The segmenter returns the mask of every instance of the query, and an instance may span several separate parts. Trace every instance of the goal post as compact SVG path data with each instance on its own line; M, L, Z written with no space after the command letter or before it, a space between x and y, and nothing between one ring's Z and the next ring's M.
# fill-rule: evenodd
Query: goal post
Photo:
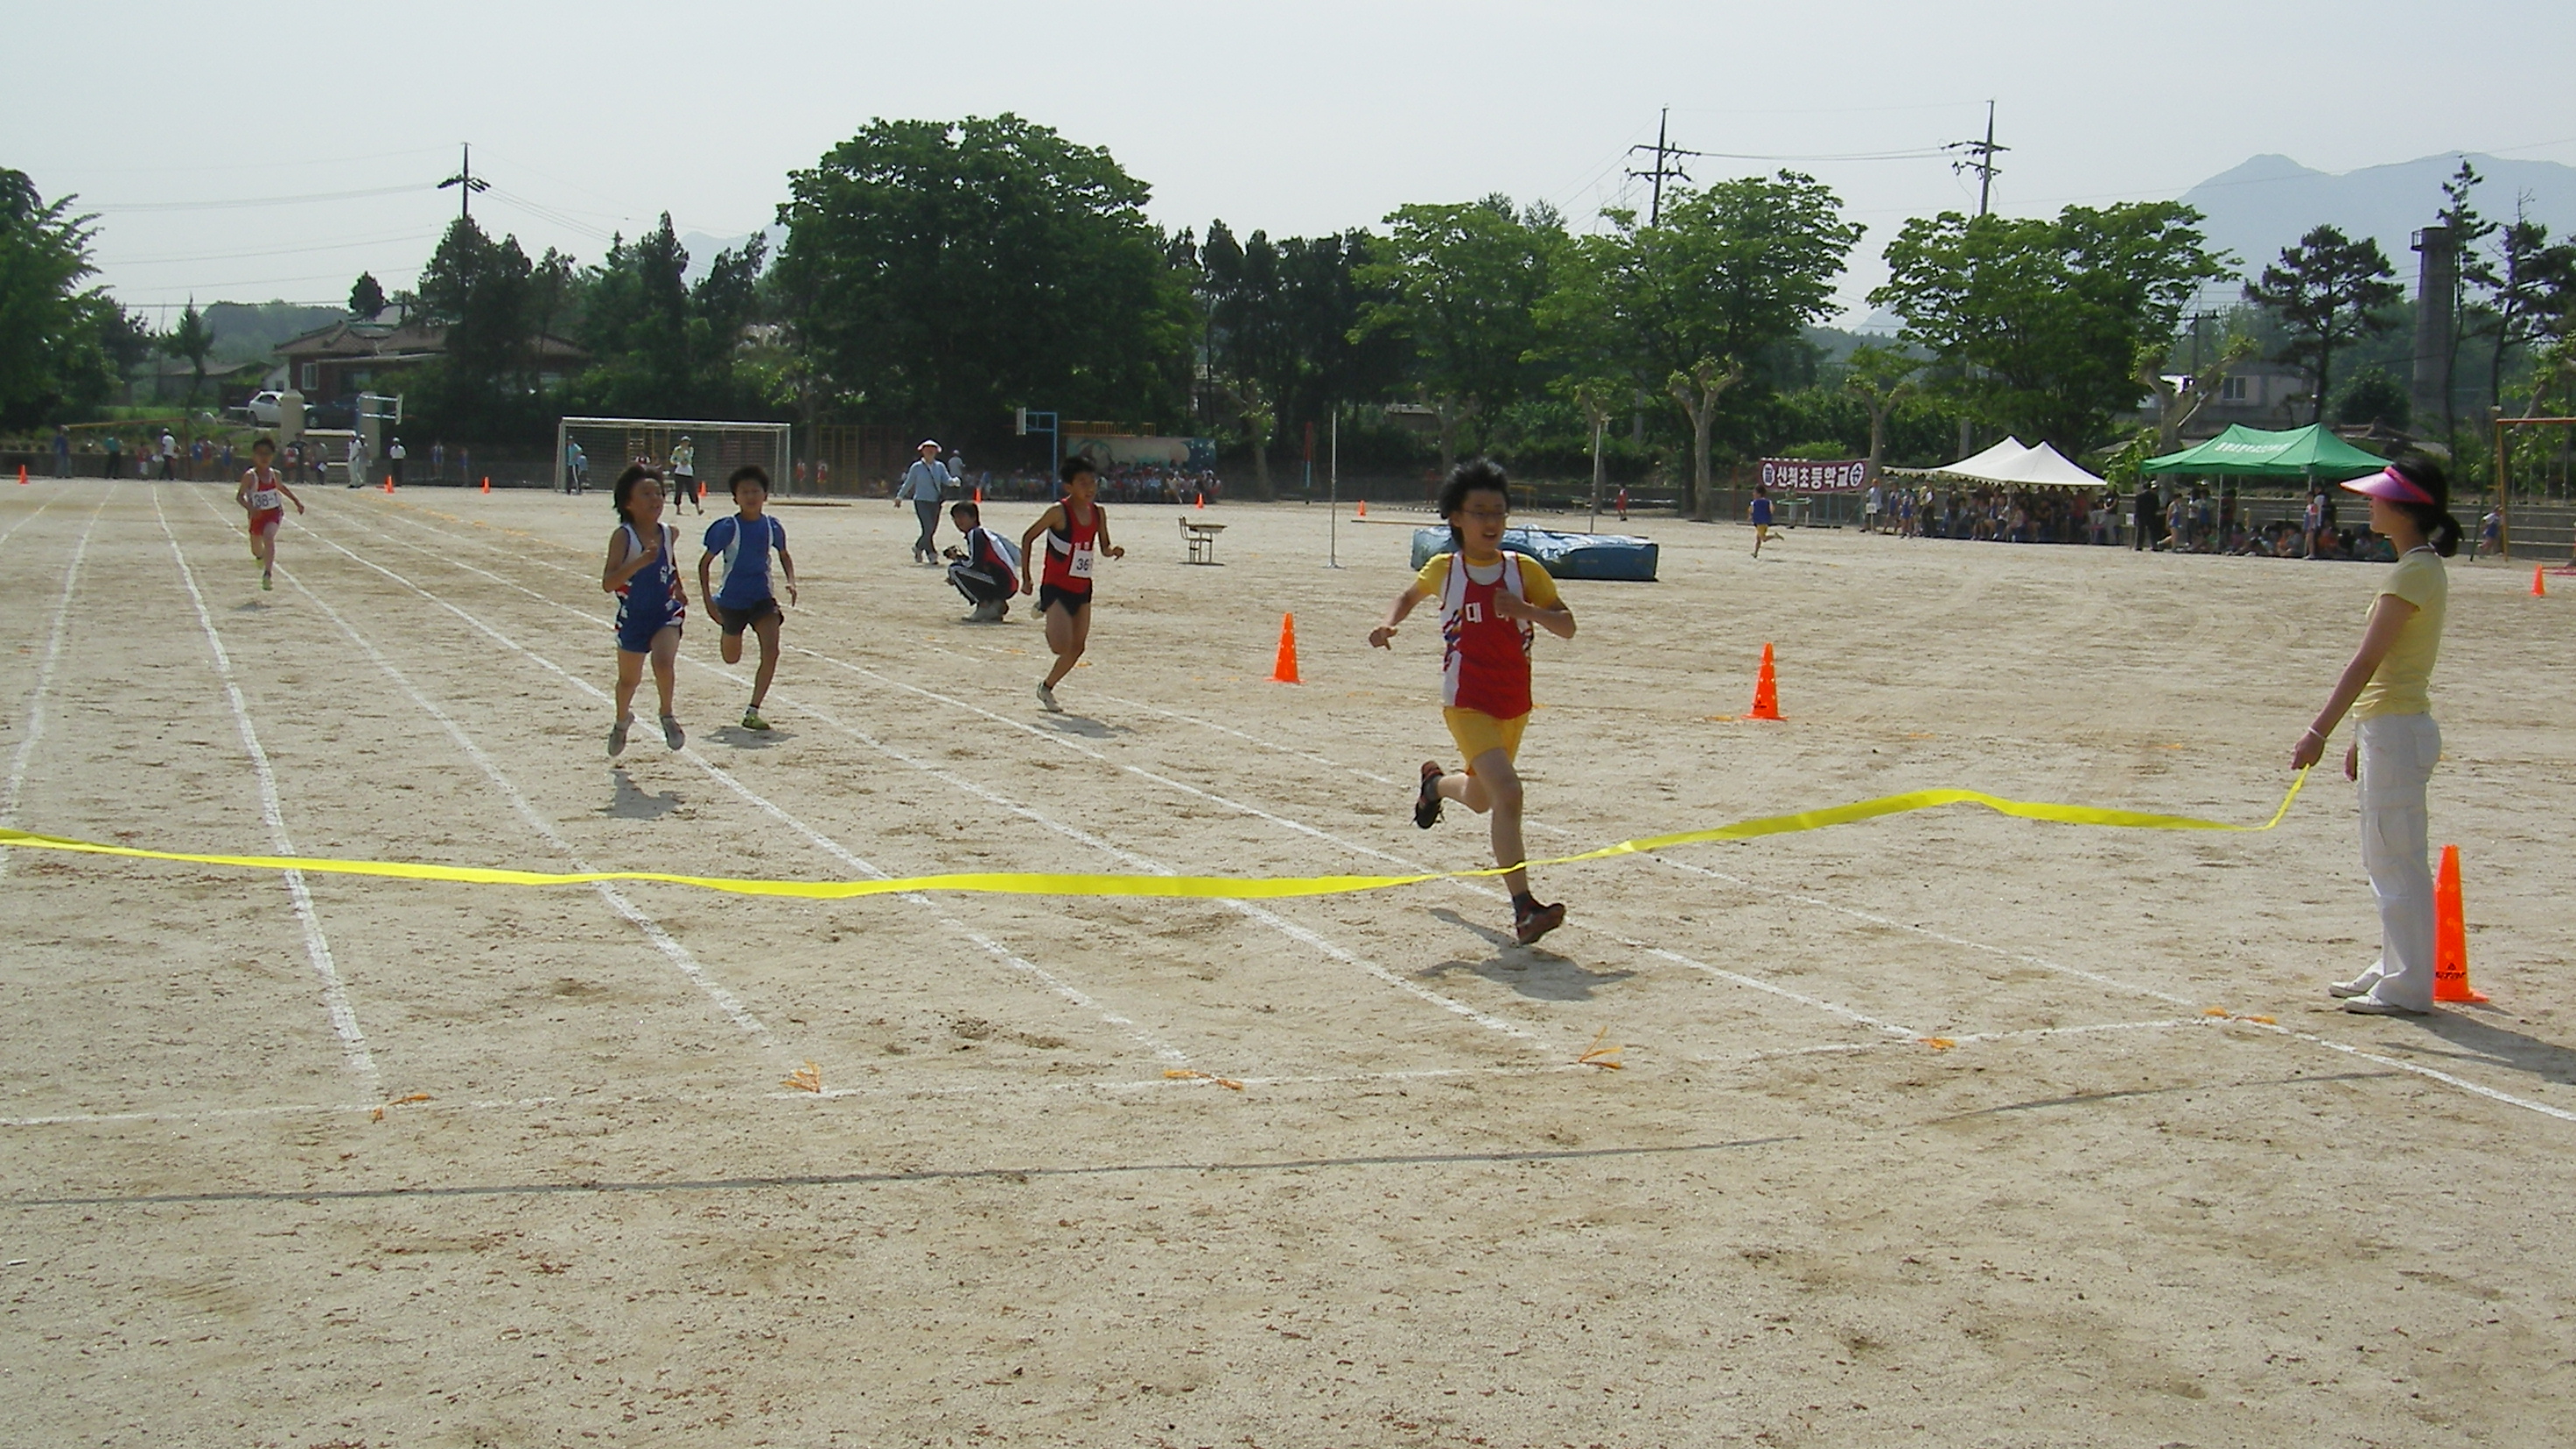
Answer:
M675 449L685 440L692 451L693 473L703 487L721 498L727 476L740 465L757 464L769 473L774 493L792 493L791 424L776 422L566 416L559 419L553 457L553 487L564 492L579 486L606 490L626 467L641 460L668 473ZM581 476L574 476L577 458Z

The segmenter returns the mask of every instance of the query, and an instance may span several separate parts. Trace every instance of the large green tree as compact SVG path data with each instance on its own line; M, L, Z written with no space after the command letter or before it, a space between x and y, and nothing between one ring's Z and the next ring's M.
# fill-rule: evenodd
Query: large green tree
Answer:
M1842 218L1839 198L1813 178L1785 170L1776 176L1740 178L1682 192L1667 201L1659 221L1647 223L1625 209L1605 212L1612 229L1575 247L1541 313L1557 356L1593 358L1579 369L1601 382L1605 358L1623 353L1635 383L1670 396L1691 428L1693 468L1684 508L1703 512L1711 495L1713 432L1729 392L1752 378L1756 394L1768 393L1801 341L1802 330L1833 311L1832 287L1862 229Z
M472 220L452 222L419 279L414 301L423 320L444 328L444 356L419 378L417 407L430 427L461 440L493 440L529 434L537 425L537 405L532 398L532 265L513 236L494 241Z
M141 360L148 348L136 323L99 289L83 285L95 270L90 258L91 217L72 215L69 197L46 203L25 173L0 168L0 426L23 427L86 411L109 396L120 367Z
M207 358L214 345L214 335L190 298L177 325L158 340L158 349L169 358L188 361L192 368L191 383L187 401L192 406L203 389Z
M1968 415L2030 441L2047 441L2069 455L2092 448L2108 435L2112 418L2138 402L2135 362L2142 347L2163 347L2174 337L2183 310L2200 287L2231 275L2224 256L2210 252L2198 227L2199 212L2177 202L2150 202L2102 208L2067 206L2056 219L1969 217L1954 212L1909 221L1885 251L1891 278L1869 298L1905 319L1902 339L1938 357L1934 386Z
M989 431L1016 406L1051 407L1066 416L1176 422L1186 405L1195 330L1186 278L1168 261L1163 238L1143 214L1150 191L1102 149L1075 145L1046 127L1007 114L952 122L878 120L789 179L779 294L797 303L788 321L824 370L874 415L937 431Z
M2288 339L2277 359L2300 367L2312 380L2312 424L2324 421L2332 385L2332 363L2337 350L2356 340L2388 331L2396 322L2387 309L2401 298L2402 290L2392 279L2394 270L2374 238L2350 239L2332 225L2321 225L2281 252L2278 261L2267 265L2257 280L2244 284L2244 298L2270 310L2284 327Z
M1258 230L1241 242L1221 219L1195 248L1196 290L1203 310L1205 365L1229 411L1250 435L1257 420L1268 419L1267 433L1322 422L1331 406L1386 396L1401 383L1405 359L1402 341L1387 331L1363 328L1366 304L1388 296L1360 280L1369 236L1363 231L1274 242ZM1271 490L1267 448L1255 442L1256 488L1266 497Z
M1409 352L1411 379L1438 417L1442 473L1454 466L1458 424L1472 416L1492 413L1534 391L1544 373L1531 361L1541 342L1535 309L1551 287L1552 268L1570 244L1560 217L1544 204L1518 210L1507 196L1495 195L1476 202L1406 206L1385 217L1390 233L1369 243L1370 260L1357 272L1357 282L1375 294L1363 303L1354 338L1399 338Z

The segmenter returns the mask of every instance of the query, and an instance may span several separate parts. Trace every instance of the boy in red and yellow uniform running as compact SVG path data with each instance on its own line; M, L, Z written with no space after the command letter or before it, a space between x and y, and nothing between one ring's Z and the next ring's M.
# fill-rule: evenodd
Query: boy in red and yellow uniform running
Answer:
M1564 921L1563 904L1541 904L1528 889L1522 833L1523 788L1513 764L1531 706L1529 661L1535 625L1562 639L1574 637L1577 622L1538 562L1499 549L1508 518L1508 484L1502 468L1479 459L1458 467L1442 490L1438 507L1451 527L1456 549L1430 559L1368 640L1373 647L1387 648L1401 623L1424 600L1438 600L1443 628L1443 714L1465 762L1465 773L1451 776L1434 761L1423 764L1414 821L1425 830L1439 820L1444 800L1454 800L1480 814L1491 813L1492 848L1514 902L1516 939L1532 944Z

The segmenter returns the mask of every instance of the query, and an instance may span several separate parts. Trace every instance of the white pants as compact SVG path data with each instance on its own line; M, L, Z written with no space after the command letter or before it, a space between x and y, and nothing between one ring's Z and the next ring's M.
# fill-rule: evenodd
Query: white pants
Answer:
M2368 991L2369 998L2410 1010L2427 1011L2432 1008L2434 984L2434 883L2428 860L2429 840L2426 788L2441 751L2440 733L2429 713L2366 718L2358 724L2360 820L2362 855L2380 914L2383 935L2382 958L2363 979L2377 978Z

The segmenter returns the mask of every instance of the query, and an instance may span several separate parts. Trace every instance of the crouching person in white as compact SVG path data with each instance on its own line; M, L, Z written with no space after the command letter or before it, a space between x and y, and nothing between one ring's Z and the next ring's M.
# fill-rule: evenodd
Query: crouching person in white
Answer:
M2381 580L2361 642L2318 716L2294 748L2293 765L2304 768L2320 760L2329 736L2349 710L2357 719L2356 738L2347 751L2345 772L2359 784L2363 860L2378 904L2383 936L2381 959L2353 980L2327 986L2348 1011L2370 1014L2418 1014L2432 1010L2435 962L2434 883L2428 860L2427 787L2442 745L2430 712L2429 687L2446 615L2447 577L2441 559L2455 554L2463 528L2448 511L2448 480L2437 461L2410 453L2373 475L2341 485L2370 499L2372 529L2390 540L2400 558Z

